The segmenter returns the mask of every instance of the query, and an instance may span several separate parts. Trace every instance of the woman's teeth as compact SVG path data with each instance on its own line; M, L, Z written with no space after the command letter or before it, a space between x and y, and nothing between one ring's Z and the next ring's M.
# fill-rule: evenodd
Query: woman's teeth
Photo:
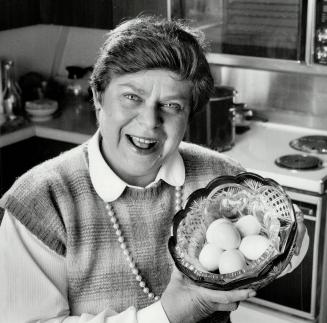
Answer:
M153 147L157 142L157 140L147 139L133 136L129 136L130 138L130 139L135 146L142 149L148 149Z

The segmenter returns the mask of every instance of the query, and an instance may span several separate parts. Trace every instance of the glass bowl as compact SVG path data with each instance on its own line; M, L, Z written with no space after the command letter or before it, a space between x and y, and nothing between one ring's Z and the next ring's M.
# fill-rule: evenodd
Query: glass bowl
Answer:
M294 209L290 199L285 191L276 181L249 172L245 172L235 176L223 176L215 178L207 186L192 193L187 200L185 207L174 216L173 223L173 234L169 240L168 247L177 268L196 283L211 289L226 290L245 288L259 289L267 285L279 276L286 267L294 254L297 230L297 226ZM243 217L249 215L254 216L260 224L260 235L265 237L271 243L257 259L246 259L246 264L242 269L222 274L219 270L209 271L199 262L199 254L206 243L206 232L211 223L218 219L223 218L235 224Z

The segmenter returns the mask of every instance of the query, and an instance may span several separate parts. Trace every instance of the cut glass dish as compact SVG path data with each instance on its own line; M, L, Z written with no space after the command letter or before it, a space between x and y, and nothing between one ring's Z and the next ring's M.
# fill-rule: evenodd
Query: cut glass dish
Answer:
M198 284L213 289L228 290L236 288L249 288L258 289L268 284L278 277L287 266L294 252L296 239L297 225L293 206L290 199L282 187L272 179L262 177L253 173L246 172L235 176L224 176L218 177L209 183L206 187L193 192L189 197L184 208L175 215L173 222L173 234L168 244L171 255L178 269ZM213 272L206 270L199 261L199 254L206 241L206 231L212 222L220 218L226 218L233 222L248 214L254 215L261 225L260 235L264 236L272 243L258 259L246 261L246 266L240 270L225 274L220 274L218 270Z

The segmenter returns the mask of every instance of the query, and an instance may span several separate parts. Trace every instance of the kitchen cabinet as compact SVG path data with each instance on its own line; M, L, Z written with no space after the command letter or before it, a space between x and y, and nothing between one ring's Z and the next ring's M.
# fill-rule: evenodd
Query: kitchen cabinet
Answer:
M15 180L18 177L34 166L67 150L77 145L75 144L55 140L36 137L32 137L10 145L0 148L0 197L8 190Z
M40 19L39 0L0 0L0 30L16 28L40 23Z
M0 0L0 7L1 11L0 20L0 30L10 29L38 24L50 24L96 28L111 29L113 20L112 15L112 0L58 0L54 1L50 0Z
M202 30L210 42L210 50L214 53L227 54L256 57L291 60L295 61L304 59L305 34L306 28L305 20L306 16L306 1L294 0L269 0L265 1L255 0L250 1L244 0L221 0L215 1L193 0L171 0L171 7L172 17L191 20L192 24Z
M0 30L8 29L36 24L50 24L90 28L107 29L111 29L124 19L134 17L142 13L147 14L154 14L167 17L167 0L161 0L153 1L139 0L55 0L0 0L1 15L0 16Z
M49 0L40 0L40 21L44 24L51 24L71 26L85 27L89 28L110 29L113 27L113 15L112 0L55 0L57 1Z
M42 23L84 27L104 29L111 29L114 27L126 18L134 17L142 13L166 16L167 9L166 0L151 1L141 0L72 0L59 0L55 1L49 0L41 0L41 19Z
M135 0L131 1L125 0L112 0L113 4L113 25L115 26L125 19L134 17L142 13L145 14L153 14L165 17L167 16L167 0L158 0L154 1L140 0Z
M312 304L312 296L311 292L313 284L314 257L313 242L315 238L315 221L305 220L305 223L310 241L309 248L303 261L293 272L282 277L276 280L268 286L261 289L257 292L257 297L273 303L282 305L306 313L310 313L311 307L315 308L316 304ZM299 206L301 202L296 201Z

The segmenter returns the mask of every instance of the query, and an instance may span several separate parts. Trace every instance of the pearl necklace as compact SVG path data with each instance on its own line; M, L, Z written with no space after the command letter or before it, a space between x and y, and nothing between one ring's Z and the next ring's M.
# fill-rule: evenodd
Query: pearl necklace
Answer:
M160 296L156 295L150 290L141 274L139 269L138 269L136 264L127 245L117 217L116 217L114 209L110 203L106 203L106 209L108 214L119 243L128 264L137 282L139 282L139 286L148 297L149 299L153 299L156 301L160 299ZM182 186L177 186L179 187L175 187L175 212L177 213L182 207Z

